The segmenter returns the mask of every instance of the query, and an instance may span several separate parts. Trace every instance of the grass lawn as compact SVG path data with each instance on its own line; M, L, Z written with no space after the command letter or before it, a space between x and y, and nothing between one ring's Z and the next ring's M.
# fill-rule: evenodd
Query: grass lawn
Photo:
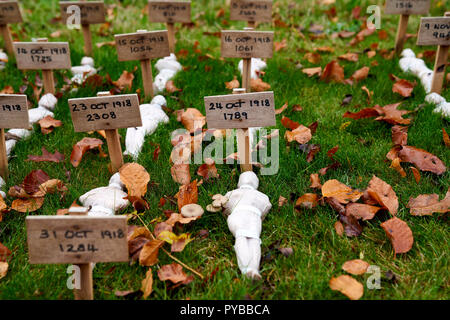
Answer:
M397 57L387 61L379 54L370 59L362 52L373 43L378 43L378 49L393 49L398 16L382 16L381 29L387 31L388 39L380 41L376 32L354 47L349 46L350 39L330 39L331 33L346 30L358 32L362 22L350 17L354 6L361 6L363 16L368 5L385 1L336 0L337 22L332 22L323 11L329 8L311 0L276 0L273 14L292 27L277 27L266 24L259 25L258 30L274 30L277 43L286 38L288 46L270 58L263 80L271 85L278 109L288 100L289 108L282 114L306 126L318 120L318 128L310 143L321 145L321 151L311 163L306 162L306 156L294 143L289 147L284 138L285 128L280 124L281 115L277 116L277 127L280 131L280 171L274 176L260 176L260 190L270 197L273 207L263 224L262 241L263 254L274 241L281 240L281 246L293 248L294 253L288 257L278 254L271 260L261 262L262 281L256 283L246 279L240 274L233 248L234 240L221 214L207 213L199 220L183 227L183 231L197 236L200 230L209 230L209 236L202 240L198 237L181 252L173 255L205 276L219 268L213 280L206 283L198 278L188 285L172 290L156 276L157 267L174 262L161 251L159 264L154 267L154 291L148 299L348 299L340 293L330 289L328 283L331 278L345 273L341 268L345 261L360 258L381 268L382 276L390 269L396 276L396 281L383 281L381 290L370 290L365 286L363 299L449 299L448 220L445 215L413 217L406 206L408 200L421 194L436 193L443 197L450 185L448 171L440 176L422 171L420 183L416 183L408 165L404 167L408 174L404 179L391 167L385 156L392 146L391 125L371 119L355 120L341 117L347 110L354 111L377 104L381 106L403 101L400 109L413 110L424 103L425 92L419 83L415 88L411 97L405 99L393 92L390 74L412 81L419 79L400 71ZM74 133L67 102L69 98L94 96L98 91L111 89L86 87L59 99L54 118L64 121L64 126L47 135L42 135L38 127L29 139L17 143L9 166L11 173L7 188L19 184L31 170L42 169L51 177L63 180L70 190L61 201L59 195L48 195L42 208L32 215L54 215L57 209L69 207L74 200L91 189L107 185L110 175L107 167L109 160L88 152L78 168L73 168L69 161L72 146L88 134ZM337 235L333 227L338 215L327 205L300 212L294 211L295 198L312 191L309 187L311 174L330 164L326 151L339 145L335 158L343 165L321 177L322 183L330 179L336 179L354 188L365 189L374 174L391 185L400 199L398 217L407 222L414 235L414 246L408 253L395 256L391 244L380 224L391 217L386 212L365 223L363 234L355 239ZM220 59L220 39L204 32L217 32L223 29L242 29L246 23L229 21L229 13L224 0L193 0L192 18L199 26L192 28L178 26L176 50L187 49L190 54L178 60L187 69L176 75L175 85L184 91L173 94L165 93L170 109L197 108L204 114L203 96L229 94L224 83L239 75L236 59ZM13 252L7 276L0 280L0 299L73 299L73 293L66 287L67 265L29 265L27 259L25 215L11 210L0 224L0 241ZM175 115L170 115L170 122L148 137L138 161L152 176L146 198L151 207L142 217L146 224L157 218L166 219L162 210L177 210L175 205L168 203L162 208L158 207L160 197L176 195L179 185L172 180L169 161L171 151L170 132L181 127ZM49 41L70 41L72 65L78 65L83 55L83 40L81 31L69 30L63 24L51 24L50 20L59 15L58 1L24 0L21 4L25 22L11 27L21 41L47 36L60 29L62 35ZM408 145L424 149L449 164L450 150L443 143L442 128L450 132L449 121L432 112L435 107L426 103L419 111L410 115L412 122L409 128ZM148 268L133 264L97 264L94 273L95 299L120 299L113 294L117 290L139 290ZM114 34L133 32L139 29L157 30L166 28L161 24L150 24L144 8L146 1L128 0L118 1L106 0L108 4L116 3L114 20L104 36L98 35L99 26L92 26L94 42L112 41ZM339 61L347 78L364 66L370 66L370 77L352 86L321 82L317 77L309 78L296 67L299 63L305 67L322 66L348 51L361 53L358 62ZM240 168L236 165L217 165L221 177L216 181L205 182L199 189L199 204L204 207L211 202L211 195L236 188ZM95 63L100 75L109 74L113 80L118 79L124 70L132 71L140 62L118 63L115 47L105 46L94 51ZM25 75L34 80L34 72L23 73L17 69L11 56L7 68L0 72L0 89L11 84L17 93ZM57 150L66 155L65 163L38 163L25 161L30 154L40 154L42 146L52 153ZM304 58L305 53L321 46L330 46L336 50L332 53L322 53L320 63L312 64ZM312 22L323 26L326 37L312 41L306 32ZM432 0L431 16L443 16L446 0ZM417 53L437 49L433 47L416 47L414 38L410 38L405 45ZM415 34L419 24L419 16L411 16L407 32ZM132 92L142 87L140 71L136 71ZM372 104L368 105L362 85L374 92ZM294 200L279 208L278 199L280 195ZM354 95L350 105L340 106L347 93ZM69 71L57 71L58 88L63 85L63 75ZM157 144L162 150L157 161L152 158ZM441 94L450 102L449 83ZM200 165L191 165L191 177L198 178L196 171ZM33 104L37 105L30 86L26 92ZM217 19L215 14L225 7L225 16ZM294 104L303 106L302 112L291 111ZM363 285L369 275L355 276ZM198 59L205 54L213 55L214 59ZM304 28L305 40L298 31L300 26ZM193 51L197 40L200 53ZM433 61L427 61L428 67L433 68ZM130 206L123 214L134 211ZM379 66L370 65L375 59ZM13 198L6 198L9 205Z

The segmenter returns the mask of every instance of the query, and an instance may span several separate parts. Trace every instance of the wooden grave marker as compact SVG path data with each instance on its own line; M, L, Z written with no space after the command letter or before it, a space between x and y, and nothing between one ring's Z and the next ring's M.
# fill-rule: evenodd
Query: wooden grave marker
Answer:
M406 35L409 17L411 15L420 15L427 14L429 10L430 6L430 0L386 0L385 9L385 14L391 14L400 15L395 44L395 51L398 56L402 52L406 38Z
M81 17L80 17L82 29L84 40L84 51L86 56L91 56L93 51L92 36L90 28L90 24L100 24L106 22L105 17L106 13L105 6L103 1L62 1L58 4L60 4L61 15L63 23L67 23L67 21L70 17L71 13L66 12L68 8L72 6L76 6L80 8Z
M93 289L92 263L128 262L127 228L127 216L101 217L90 217L86 216L88 209L80 207L75 212L71 209L68 216L27 216L26 221L28 250L29 250L29 264L76 264L80 269L80 288L74 290L75 300L94 300Z
M244 129L237 131L238 137L238 152L242 171L252 171L251 150L248 128L253 127L273 126L276 124L275 113L275 105L273 92L263 92L236 94L240 91L245 91L245 89L235 89L234 94L230 95L208 96L204 98L208 128L213 129Z
M158 31L153 31L139 30L135 33L115 35L115 42L119 61L127 61L140 60L144 87L144 92L146 97L154 97L153 86L153 81L151 59L165 57L170 55L168 36L168 30Z
M242 31L221 31L221 55L225 58L243 58L242 86L248 94L251 92L251 58L271 58L273 55L273 45L274 33L267 31L255 31L251 28L246 28ZM249 140L249 126L245 127L241 126L237 133L238 140L238 144L241 154L246 155L241 162L241 169L244 171L252 171L250 143ZM262 123L257 124L255 120L247 123L255 127L266 125Z
M230 7L230 20L235 21L247 21L249 27L256 28L256 22L272 22L272 8L273 0L231 0Z
M21 13L20 8L17 1L0 1L0 33L2 34L7 52L12 55L14 51L12 38L8 24L13 23L21 23L23 20Z
M111 96L109 92L99 92L96 97L69 99L68 102L71 114L75 132L86 132L100 130L105 130L107 143L113 172L117 172L124 164L118 129L120 128L137 127L143 126L140 113L138 94L120 95Z
M437 45L438 47L436 55L431 91L440 94L442 90L446 67L448 60L450 44L450 11L445 13L445 17L433 17L421 18L420 28L418 34L417 45Z
M23 70L42 70L45 93L50 93L55 94L55 84L53 70L60 69L70 69L71 67L70 50L67 42L48 42L47 38L42 38L35 42L15 42L13 45L18 69Z
M175 53L175 30L174 23L178 22L183 23L191 23L191 1L157 1L149 0L148 4L149 16L149 22L159 22L166 23L167 28L168 32L168 37L170 53Z
M8 161L5 140L5 129L9 129L13 128L18 129L30 129L28 110L27 97L26 95L16 95L0 94L0 176L6 181L9 172L8 167Z

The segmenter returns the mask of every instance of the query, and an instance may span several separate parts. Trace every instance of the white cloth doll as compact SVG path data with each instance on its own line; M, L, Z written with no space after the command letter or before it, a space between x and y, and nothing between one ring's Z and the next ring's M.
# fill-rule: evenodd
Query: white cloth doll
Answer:
M167 82L175 76L178 72L182 70L182 66L177 60L175 54L171 53L170 56L164 58L157 61L155 68L160 72L156 76L154 80L153 86L155 92L160 92L164 91Z
M266 62L259 58L251 58L251 79L257 79L259 78L258 73L259 72L265 69L267 66ZM243 73L243 60L240 60L239 65L238 63L238 68L241 74Z
M132 156L136 161L142 149L146 135L150 135L154 133L160 123L168 123L169 119L161 107L166 105L166 101L164 97L159 95L154 97L150 104L146 104L140 105L140 110L142 122L142 127L127 128L126 139L125 141L126 149L123 154Z
M224 196L228 198L228 202L224 206L224 214L228 216L227 220L228 226L235 238L235 250L237 257L238 265L242 273L251 278L256 279L260 279L259 269L261 254L261 242L260 238L262 227L262 221L268 213L272 206L268 197L257 190L259 186L259 180L255 173L251 172L245 172L240 175L238 189L229 192Z
M125 208L129 205L129 201L123 198L127 197L127 193L123 191L124 187L120 179L120 174L116 173L110 179L108 187L104 187L96 188L83 195L79 198L84 207L89 207L88 216L113 216L116 212Z
M90 57L83 57L81 61L81 66L75 66L71 68L71 71L73 75L71 81L80 85L83 83L86 78L93 75L97 73L97 71L94 67L94 59Z

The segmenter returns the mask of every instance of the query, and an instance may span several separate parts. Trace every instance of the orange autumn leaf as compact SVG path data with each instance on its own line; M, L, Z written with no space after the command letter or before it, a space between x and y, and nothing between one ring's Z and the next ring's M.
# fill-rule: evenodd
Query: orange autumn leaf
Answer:
M394 83L392 90L395 93L397 93L404 97L410 97L416 84L417 83L412 83L408 81L403 79L400 79Z
M349 202L355 202L364 194L361 192L353 189L349 187L335 179L333 179L325 182L321 188L323 197L334 198L340 203L345 204Z
M179 191L178 193L178 197L177 202L179 210L185 205L198 202L198 191L197 180L194 180L194 181L188 184L181 186Z
M119 169L120 179L127 189L129 197L142 198L146 194L147 190L147 186L150 180L150 176L144 167L136 163L127 163Z
M278 115L280 114L287 109L288 105L288 102L286 102L283 106L278 109L275 110L275 114Z
M354 275L361 275L365 273L366 273L367 269L369 268L370 264L360 259L355 259L353 260L347 261L343 264L342 269L347 272Z
M197 172L197 174L201 176L206 180L208 180L212 178L219 178L219 176L214 160L210 158L206 158L204 161L206 162L200 166Z
M295 209L299 211L302 209L312 209L318 205L318 202L319 198L317 194L310 193L306 193L297 199L295 206Z
M357 62L359 58L357 53L347 53L338 57L338 59L344 60L352 62Z
M351 215L357 219L361 219L365 221L368 220L372 219L375 215L375 214L382 208L366 204L356 203L351 203L346 206L345 210L347 215Z
M445 213L450 211L450 187L445 197L442 201L439 201L439 195L435 194L428 194L420 195L415 198L410 198L406 208L410 208L411 215L418 216L429 215L433 215L433 213Z
M322 187L322 183L321 185L319 174L315 173L316 174L312 174L311 173L310 178L311 183L310 188L316 189L314 188L321 189Z
M285 116L283 116L281 120L282 125L286 128L292 130L293 130L299 127L301 125L297 122L296 122Z
M54 128L59 127L60 127L63 125L62 121L54 119L52 116L46 116L46 117L38 121L39 125L40 125L42 134L44 134L45 135L50 133L53 132Z
M174 164L171 168L171 174L174 181L183 185L189 184L191 180L190 169L190 168L189 164L181 163L179 164Z
M158 276L161 281L164 281L169 280L173 283L175 284L188 281L190 277L184 272L182 266L176 263L171 263L173 264L162 266L158 271Z
M432 172L438 175L441 175L446 172L446 167L443 161L436 156L422 149L417 148L410 146L402 146L401 150L398 152L398 156L402 162L408 162L413 164L422 171L427 171Z
M275 52L277 52L281 50L282 49L287 47L287 39L284 39L280 42L274 42L274 46Z
M364 292L364 288L362 284L350 276L346 275L342 275L336 278L333 277L330 281L329 285L332 290L338 291L345 295L352 300L357 300L362 297Z
M403 178L406 177L406 173L402 167L400 163L401 163L400 157L399 159L398 157L393 160L392 161L390 168L392 168L396 170Z
M322 68L320 67L315 67L311 68L306 68L302 69L302 72L306 74L309 77L311 77L315 75L321 76L322 72Z
M334 228L336 232L339 236L342 236L344 233L344 228L343 224L339 221L338 221L334 224Z
M238 81L236 75L233 80L229 82L225 82L225 84L226 88L232 90L238 88L240 88L240 84L239 79Z
M356 71L355 72L351 77L350 79L356 81L361 81L367 78L369 73L370 69L369 67L364 67Z
M144 280L142 281L141 286L141 290L143 294L143 298L146 299L152 293L153 289L153 279L152 270L153 269L149 268L146 274L146 276Z
M396 254L401 253L405 253L409 251L412 247L414 241L412 232L407 223L396 217L394 217L382 223L381 222L381 226L385 231L388 237L391 241L393 247Z
M75 167L78 167L81 161L83 156L87 151L92 150L98 148L100 152L100 155L104 155L103 154L101 147L103 144L102 140L94 138L88 138L86 137L81 140L76 144L74 146L71 155L70 160L71 164Z
M392 142L396 145L405 145L407 144L408 132L408 127L397 125L396 125L391 128L392 136Z
M198 110L194 108L189 108L181 114L181 122L186 129L187 130L191 133L195 132L197 129L201 129L206 123L206 117Z
M304 144L308 142L312 139L312 135L311 130L307 127L301 125L292 131L287 130L285 133L285 138L289 143L295 140L297 142L300 144Z
M332 82L343 83L345 79L344 73L344 69L341 67L337 61L331 61L324 69L320 79L323 81L328 82Z
M44 197L39 197L41 198L18 199L14 200L11 205L11 209L22 213L33 212L41 208L43 204L45 199Z
M446 147L450 148L450 140L449 136L444 128L442 128L443 138L444 144L445 142Z
M320 62L321 58L320 54L313 52L309 52L304 55L304 58L308 60L308 62L312 63L313 64L318 64Z
M134 74L125 70L124 70L122 74L118 80L113 82L114 85L121 90L122 90L126 89L131 91L134 78Z
M168 80L165 86L165 88L168 93L173 93L182 91L182 89L177 88L175 85L173 80L169 80L169 82Z
M251 79L250 82L252 92L261 92L270 90L271 88L270 84L267 83L262 80L263 79L257 78L259 79Z
M158 261L158 257L159 249L164 245L164 241L156 239L152 240L151 240L145 244L140 252L139 259L139 264L143 266L151 266L155 265Z
M388 105L381 107L377 105L372 109L374 109L381 115L374 120L380 121L384 121L394 125L399 124L410 124L411 120L409 119L405 119L404 120L403 115L410 113L406 110L398 110L397 108L401 103L402 102Z
M414 178L417 184L419 184L421 177L420 171L416 168L414 167L410 167L410 168L413 173Z
M278 206L281 207L285 205L286 203L287 205L288 199L280 195L278 201Z
M374 175L369 183L369 187L368 187L367 191L371 198L383 207L387 209L394 217L397 213L398 207L399 206L398 199L395 192L390 185L385 182Z

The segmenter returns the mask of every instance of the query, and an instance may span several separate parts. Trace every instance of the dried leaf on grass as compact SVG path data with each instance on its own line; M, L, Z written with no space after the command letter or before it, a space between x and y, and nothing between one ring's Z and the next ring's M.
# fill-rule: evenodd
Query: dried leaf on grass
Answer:
M189 164L185 164L181 163L182 164L174 164L171 168L171 174L174 181L181 184L182 185L189 184L191 180L190 172L190 168Z
M361 275L365 273L370 265L370 264L360 259L357 259L353 260L347 261L343 264L342 269L347 272L354 275Z
M56 150L54 154L52 154L45 149L45 147L42 147L42 154L41 156L35 155L28 155L28 157L27 161L42 162L56 162L54 163L62 162L65 160L65 156Z
M426 194L420 195L415 198L410 198L406 208L410 208L410 214L416 216L433 215L433 213L445 213L450 211L450 188L446 194L445 198L441 201L439 201L439 194Z
M173 283L176 284L181 283L186 284L190 283L193 279L193 277L192 276L188 276L183 270L182 266L176 263L171 263L173 264L162 266L158 271L158 276L161 281L164 281L169 280Z
M349 202L355 202L361 197L363 193L359 191L353 189L349 187L335 179L331 179L324 183L322 187L322 195L325 197L330 197L334 198L343 204L347 204Z
M262 80L263 79L257 78L259 79L251 79L250 82L252 92L261 92L270 90L271 88L270 84L267 83Z
M144 167L136 163L127 163L119 169L120 176L121 182L127 187L129 197L142 198L146 194L147 190L147 186L150 180L150 176Z
M143 245L141 252L140 250L139 261L140 265L145 266L151 266L155 265L158 261L158 257L159 249L164 245L164 241L156 239L147 242Z
M11 208L16 211L23 213L32 212L36 211L41 208L43 204L45 199L44 197L39 197L41 198L18 199L14 200L11 205Z
M346 275L342 275L336 278L333 277L330 281L329 285L332 290L340 291L341 293L345 295L352 300L357 300L362 297L364 292L364 288L362 284L350 276Z
M388 237L391 241L393 247L396 254L401 253L405 253L409 251L412 247L414 241L412 232L407 223L400 219L396 217L394 217L382 223L381 222L381 226L385 231Z
M146 276L144 280L142 282L141 290L143 293L143 298L146 299L152 293L153 289L152 290L153 284L153 279L152 270L153 269L149 268L146 274Z
M375 215L375 214L382 208L374 206L365 204L355 203L351 203L346 206L346 215L351 215L357 219L361 219L365 221L368 220L372 219Z
M179 210L185 205L198 202L198 191L197 180L195 180L190 183L182 186L181 186L177 196L177 202Z
M302 209L312 209L318 205L318 202L319 198L317 194L310 193L306 193L297 199L295 206L295 208L298 212Z
M309 142L312 138L312 134L310 129L302 125L300 125L292 131L286 130L285 135L285 139L290 143L294 140L300 144L305 144Z
M60 127L63 125L62 121L54 119L53 117L48 115L44 118L38 121L39 125L40 125L42 134L46 135L52 132L53 132L54 128L59 127Z
M344 69L341 67L337 61L331 61L324 69L320 79L323 81L328 82L332 82L343 83L345 79L344 73Z
M101 147L103 145L103 141L99 139L85 137L74 145L71 155L70 159L71 163L74 167L78 167L84 155L87 151L92 150L98 148L99 151L101 156L105 156L106 155L102 152Z
M368 187L367 191L371 198L383 207L387 209L394 217L397 213L398 207L399 206L398 199L395 192L390 185L385 182L374 175L369 183L369 187Z

